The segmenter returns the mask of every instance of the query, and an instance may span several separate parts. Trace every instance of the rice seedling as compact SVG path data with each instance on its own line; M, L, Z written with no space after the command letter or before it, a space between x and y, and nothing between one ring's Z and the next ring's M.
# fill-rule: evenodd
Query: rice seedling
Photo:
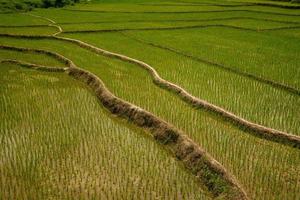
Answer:
M1 34L5 34L12 33L22 35L50 35L56 32L57 32L57 28L49 26L45 27L1 27L0 32Z
M288 14L292 13L295 14L299 14L298 8L298 4L294 4L289 2L282 2L284 1L278 2L273 1L253 0L247 1L249 0L246 1L232 2L236 4L230 4L233 5L239 5L237 6L239 9L250 10L267 12L284 13ZM216 5L214 6L223 5L231 5L227 3L229 2L227 1L209 1L208 0L207 5ZM183 0L183 1L180 2L184 2L188 3L188 2L197 4L197 2Z
M299 15L299 11L297 9L293 9L289 10L281 8L275 7L267 7L259 5L246 5L223 7L216 5L210 4L212 5L206 5L202 4L201 6L179 6L181 5L174 6L170 6L166 5L162 6L142 5L138 4L119 4L119 6L115 6L114 4L107 4L104 3L100 4L94 4L76 5L69 10L83 11L110 12L192 12L203 11L234 10L242 10L258 12L268 12L278 14L276 13L283 14L290 14Z
M278 20L290 22L299 23L300 16L287 16L275 15L268 13L251 13L243 11L229 11L194 13L132 13L108 13L86 12L76 12L69 10L56 9L54 10L47 10L38 9L30 13L50 18L60 24L63 23L77 23L90 22L113 21L144 20L177 20L206 19L208 20L218 18L241 17L251 17L261 19L274 20ZM73 18L75 14L78 17Z
M230 25L244 28L255 29L259 31L265 29L270 29L284 27L292 27L299 26L299 24L286 24L283 22L265 21L261 21L258 19L242 19L238 20L227 20L224 22L219 23L225 25Z
M197 21L196 19L190 21L186 20L187 21L153 21L143 22L145 21L139 22L126 22L126 21L114 23L115 22L109 23L110 22L102 23L97 23L75 24L66 24L62 25L64 32L73 32L80 31L84 32L91 31L102 31L100 30L110 31L126 29L153 29L177 27L185 27L204 26L204 29L206 25L215 26L232 26L238 28L243 28L257 30L285 27L288 26L283 23L275 22L269 22L252 19L222 19L202 21L202 20ZM292 24L291 27L298 26L298 24Z
M10 59L20 60L28 62L30 62L34 61L35 64L45 65L50 66L61 67L65 67L64 64L57 60L53 58L52 57L34 53L32 52L20 52L11 50L1 49L0 50L0 60L3 59L9 58Z
M0 199L50 199L54 198L67 199L137 199L143 197L150 199L158 198L211 199L208 195L200 189L199 184L191 174L187 171L165 151L141 130L127 125L123 122L110 117L101 107L94 96L81 84L63 74L54 74L29 70L11 65L1 65L1 93L0 104L1 108L0 139L1 143L0 152L1 158L0 175Z
M240 9L244 9L242 8L252 11L256 11L269 12L282 14L293 15L298 15L300 14L299 9L286 9L278 7L269 7L261 6L257 5L259 6L242 7L240 7Z
M130 4L126 3L122 4L120 2L119 6L115 6L114 4L90 4L74 6L68 9L72 10L85 11L95 11L99 12L103 11L108 12L156 12L180 12L195 11L218 10L222 10L225 8L221 8L217 6L208 6L210 5L196 6L191 7L183 6L154 6L150 5ZM233 9L231 8L226 8L229 9Z
M168 51L153 47L143 43L140 43L119 33L100 33L96 34L71 34L67 36L76 38L106 49L124 54L144 61L152 65L162 77L183 87L196 96L220 106L244 118L257 123L296 134L300 134L299 124L300 114L298 105L300 100L298 96L286 92L244 77L234 74L204 63L200 63L185 57ZM129 36L136 36L140 32L128 32ZM246 61L247 57L241 60ZM201 49L200 53L205 52ZM177 43L181 43L179 39ZM130 44L131 48L127 48ZM261 97L258 100L257 96Z
M298 88L300 87L298 69L299 58L298 51L299 47L297 38L283 38L279 36L241 30L226 28L213 27L205 29L194 29L189 31L177 30L170 32L158 32L161 34L155 34L146 31L142 32L136 32L133 34L148 41L172 48L181 50L183 52L196 56L210 60L214 62L222 64L248 72ZM179 36L181 37L188 38L188 40L180 40ZM279 58L274 61L272 57ZM223 37L218 37L221 32ZM192 42L195 45L187 45ZM247 48L242 47L247 44ZM171 33L172 37L169 37Z
M97 103L96 98L81 84L63 74L51 74L22 69L12 65L0 65L0 92L5 95L0 96L0 139L1 143L0 152L0 199L155 199L210 199L210 195L201 190L194 177L164 151L147 136L142 136L145 132L111 116ZM259 29L299 26L299 11L259 5L251 6L240 3L206 1L196 6L187 6L188 2L183 5L162 5L170 2L155 5L127 4L87 4L65 9L37 10L31 13L43 16L62 24L64 29L68 31L123 28L158 27L193 24L211 24L218 23L224 27L181 30L138 31L86 34L61 34L65 36L79 39L89 43L145 61L153 66L163 78L182 86L194 95L223 107L249 120L274 128L299 135L299 96L198 61L185 54L235 68L241 71L264 77L300 89L298 63L299 53L297 30L258 32ZM138 66L100 55L67 42L48 38L31 39L0 36L0 44L44 49L57 52L73 60L76 65L99 76L110 90L119 97L149 111L187 133L190 138L206 150L232 173L243 186L251 199L282 199L293 200L299 198L300 182L300 153L298 149L261 139L207 111L193 108L171 93L154 85L150 75ZM23 54L0 49L0 58L17 58L42 64L57 65L56 61L41 55ZM48 24L45 19L37 18L38 22L28 18L19 23L14 23L19 17L7 17L2 25L9 33L13 33L14 27L5 28L11 20L12 25ZM33 27L17 27L18 34L26 34L31 28L39 30L38 34L48 33L46 27ZM237 30L223 25L255 29L255 31ZM181 53L168 51L168 47ZM213 22L211 18L220 19Z
M289 30L279 30L269 31L268 34L275 35L279 35L281 36L294 38L299 39L300 37L300 29L291 29Z
M45 25L48 23L43 20L35 17L29 16L31 15L26 15L17 13L13 13L5 14L0 13L0 19L1 17L0 25L3 26L3 25L6 26L11 25L18 26L35 25Z
M274 198L289 199L295 199L299 186L299 171L297 167L299 164L299 150L275 143L254 137L221 120L217 117L201 110L195 110L172 94L153 85L152 81L148 74L143 70L136 66L97 55L83 49L77 48L73 45L65 42L49 40L32 40L29 44L26 39L16 39L6 38L0 42L12 45L32 46L41 47L54 50L72 59L80 67L89 70L97 75L104 81L108 88L118 96L143 108L168 121L188 133L190 137L209 152L227 168L231 173L235 175L245 188L251 198L256 199L270 199ZM139 84L142 80L144 84ZM272 168L277 170L268 170Z

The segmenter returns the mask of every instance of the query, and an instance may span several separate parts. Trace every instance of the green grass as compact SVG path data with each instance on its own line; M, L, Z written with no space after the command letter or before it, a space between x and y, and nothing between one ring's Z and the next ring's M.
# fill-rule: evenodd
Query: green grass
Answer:
M69 198L76 199L82 198L93 199L115 198L119 199L162 198L174 199L180 197L187 199L210 199L201 191L196 179L165 151L141 130L127 126L122 122L108 116L107 112L103 110L93 95L81 84L63 74L42 73L10 65L1 65L1 93L0 104L1 108L0 139L1 143L0 152L1 158L0 177L0 199L50 199L54 198L65 199Z
M151 79L145 71L136 66L98 56L68 43L49 40L33 40L29 43L24 40L20 40L4 38L1 43L26 46L39 47L55 50L73 60L80 67L89 70L99 76L113 93L120 97L141 107L170 122L187 133L190 137L210 153L227 168L230 172L234 174L246 189L246 190L253 199L277 198L282 199L294 199L300 184L296 181L299 177L299 171L297 167L300 162L299 150L254 137L221 120L219 118L200 110L196 110L185 104L177 97L164 90L160 89L153 84ZM139 84L142 79L144 84Z

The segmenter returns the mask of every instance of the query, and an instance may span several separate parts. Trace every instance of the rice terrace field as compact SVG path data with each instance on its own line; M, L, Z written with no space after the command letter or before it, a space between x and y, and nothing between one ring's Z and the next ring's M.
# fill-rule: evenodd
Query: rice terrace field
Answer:
M208 199L237 200L300 200L300 1L240 0L37 0L0 0L0 200L78 200L204 200Z

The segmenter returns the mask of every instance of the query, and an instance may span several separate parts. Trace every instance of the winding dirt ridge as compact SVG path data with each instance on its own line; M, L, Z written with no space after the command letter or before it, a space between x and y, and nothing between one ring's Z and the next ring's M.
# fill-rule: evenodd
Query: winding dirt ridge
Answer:
M260 82L286 91L300 96L300 90L297 89L288 85L283 84L278 82L261 77L254 74L248 73L231 67L227 66L208 60L191 55L179 50L172 48L160 45L150 42L141 39L125 33L120 33L123 35L127 37L140 43L152 46L161 49L169 51L174 53L194 60L203 63L217 67L238 75L246 77Z
M76 39L55 36L55 38L62 40L71 42L76 44L82 47L90 50L99 54L110 57L119 59L127 62L136 64L142 67L148 71L151 75L155 83L163 88L165 88L175 93L186 101L194 106L206 109L215 113L226 119L231 121L243 127L261 137L274 141L289 145L293 147L300 148L300 137L277 130L253 123L235 115L232 113L224 109L199 98L195 97L190 94L185 90L179 86L163 79L159 75L154 68L147 64L141 61L119 54L110 52L91 45Z
M121 118L126 119L139 127L149 131L155 139L162 144L177 158L183 162L184 166L190 170L206 187L216 198L221 199L245 200L249 198L244 190L234 177L218 162L204 150L190 139L184 133L165 121L142 109L113 95L106 87L100 78L93 74L85 70L80 69L69 59L59 54L53 52L36 49L24 48L5 46L4 48L16 51L24 51L40 53L50 55L64 62L69 67L65 68L60 68L44 66L16 60L2 60L1 63L8 63L20 65L20 66L49 72L66 72L71 76L86 83L92 90L105 108L113 114Z
M150 132L155 139L162 144L190 170L206 187L217 199L230 199L239 200L248 199L246 192L234 177L217 161L198 145L186 136L183 132L172 125L149 112L117 97L108 90L100 78L88 71L79 68L69 59L57 53L45 50L25 48L7 46L1 45L0 49L5 49L17 51L26 51L44 54L55 58L66 64L68 68L49 67L16 60L2 60L1 63L10 63L33 69L51 72L64 72L77 79L82 81L88 85L105 108L113 114L130 122ZM48 26L56 27L58 31L50 36L10 35L12 34L0 34L0 36L42 39L55 39L70 42L98 54L135 64L147 70L152 77L154 83L163 88L175 93L185 101L194 106L206 109L226 119L260 137L292 146L300 149L300 137L250 122L229 112L224 109L189 94L186 90L175 84L161 78L155 69L146 63L142 61L96 47L80 40L64 37L56 36L63 32L62 28L54 21L48 18L36 15L28 14L51 22ZM292 17L298 15L288 15Z
M291 146L296 148L300 148L300 136L298 136L291 134L278 130L263 126L249 121L238 116L222 108L208 102L204 100L198 98L190 94L184 89L177 85L161 78L154 68L144 62L124 55L111 52L89 44L77 39L56 36L63 32L62 28L58 25L52 20L45 17L38 17L48 21L48 22L59 30L51 36L33 36L25 35L27 36L18 35L4 34L0 34L2 36L28 38L44 39L44 38L61 40L70 42L75 44L81 47L89 50L98 54L117 59L127 62L135 64L142 67L149 72L154 82L155 83L162 88L167 89L172 92L173 92L183 99L183 100L196 107L203 108L214 113L246 130L250 133L261 138Z

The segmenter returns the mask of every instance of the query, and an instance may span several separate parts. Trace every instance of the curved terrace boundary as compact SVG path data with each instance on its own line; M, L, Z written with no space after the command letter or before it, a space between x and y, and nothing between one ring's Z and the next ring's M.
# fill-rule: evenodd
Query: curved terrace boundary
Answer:
M39 70L57 72L65 72L74 78L82 81L88 85L105 108L113 114L121 118L123 118L144 129L149 131L155 139L162 144L188 168L207 188L215 197L224 199L243 200L248 198L244 190L233 176L227 172L227 170L204 150L191 140L181 131L177 129L170 124L148 112L138 107L115 96L108 90L100 78L93 74L85 70L83 70L71 63L67 64L68 68L57 68L38 65L16 60L2 60L1 63L7 63L16 64L25 67ZM36 52L43 53L48 55L49 51L37 50L26 48L11 47L11 50ZM59 56L60 61L66 59L65 63L70 60L58 54L53 53L53 57Z
M194 56L185 53L179 50L167 47L149 42L136 38L127 34L122 33L123 35L132 39L138 42L152 46L158 48L172 52L192 59L196 61L208 64L213 66L218 67L236 74L259 81L263 83L268 84L276 88L282 89L288 92L295 93L293 94L300 95L300 91L297 89L287 85L263 78L264 77L259 77L249 73L243 72L239 70L223 65L204 59ZM33 35L35 36L27 35L18 35L4 34L0 34L0 36L7 37L27 38L28 39L58 39L51 36L43 36ZM61 30L60 31L54 34L55 35L59 34ZM1 46L0 48L5 48L7 47ZM56 26L54 27L58 27L60 26Z
M143 68L148 71L152 78L155 84L176 94L191 105L200 108L202 108L216 114L221 117L241 127L256 136L276 142L284 144L289 145L296 148L300 148L300 137L278 130L263 126L246 120L224 109L199 98L195 97L190 94L185 90L179 86L163 79L159 76L155 69L149 65L141 61L119 54L108 51L94 46L86 43L82 41L70 38L61 37L55 36L24 36L16 35L4 34L1 36L13 37L17 38L38 39L53 39L71 42L81 47L91 51L98 54L135 64Z
M71 42L99 54L110 57L119 59L120 60L135 64L142 67L149 72L153 79L154 83L163 88L167 89L176 94L191 105L201 108L203 108L217 114L222 117L250 131L256 135L266 139L289 145L293 147L300 148L300 137L277 130L260 125L246 120L224 109L199 98L195 97L190 94L184 89L177 85L163 79L159 75L154 68L147 64L139 60L128 57L124 55L111 52L91 45L76 39L60 37L54 37L58 39Z

